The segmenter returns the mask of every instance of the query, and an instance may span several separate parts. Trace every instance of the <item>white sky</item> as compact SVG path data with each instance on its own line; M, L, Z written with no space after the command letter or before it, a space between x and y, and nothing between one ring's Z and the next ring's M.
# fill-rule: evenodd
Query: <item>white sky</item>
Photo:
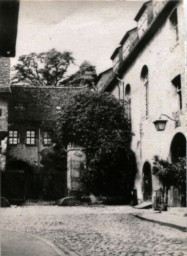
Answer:
M17 58L21 55L33 52L42 52L54 48L61 51L67 50L72 52L78 66L85 60L88 60L91 64L95 65L98 73L99 73L111 66L110 56L127 30L131 29L137 25L134 19L139 9L143 3L142 1L80 1L48 1L44 0L40 1L27 1L21 0L19 15L17 42L17 49L16 58L12 60L12 65L16 64Z
M108 0L100 1L93 0L85 1L40 0L20 0L20 5L17 40L17 51L16 58L12 59L12 65L16 64L17 58L21 55L33 52L41 52L54 48L60 51L68 50L72 52L78 66L85 60L88 60L91 64L95 65L98 73L112 66L110 58L111 54L118 45L121 39L127 30L131 29L137 25L134 19L138 11L145 0L107 1ZM74 67L70 72L76 71ZM186 24L187 26L187 15L186 18Z

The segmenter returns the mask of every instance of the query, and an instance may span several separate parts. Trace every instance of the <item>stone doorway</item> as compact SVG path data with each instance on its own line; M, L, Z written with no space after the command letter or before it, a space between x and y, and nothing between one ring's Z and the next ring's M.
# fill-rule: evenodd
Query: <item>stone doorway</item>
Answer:
M143 190L143 200L146 201L152 201L152 182L151 165L150 166L149 162L145 162L143 168L143 182L142 186Z

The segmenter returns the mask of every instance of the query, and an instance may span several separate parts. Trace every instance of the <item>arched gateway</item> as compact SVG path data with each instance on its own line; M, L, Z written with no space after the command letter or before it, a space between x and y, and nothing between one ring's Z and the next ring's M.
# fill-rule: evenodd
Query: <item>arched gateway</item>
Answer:
M152 199L152 182L151 165L148 163L150 162L145 162L143 168L143 180L142 184L143 196L143 200L146 201L151 201Z
M171 149L170 147L171 156L171 162L174 163L178 161L180 157L185 157L186 155L186 140L185 136L181 133L177 133L174 137L171 143Z
M181 133L177 133L173 138L171 143L170 152L171 162L174 163L178 162L180 158L186 157L186 137ZM177 188L172 186L170 189L169 194L169 205L172 206L177 207L186 206L186 195L185 191L181 191Z

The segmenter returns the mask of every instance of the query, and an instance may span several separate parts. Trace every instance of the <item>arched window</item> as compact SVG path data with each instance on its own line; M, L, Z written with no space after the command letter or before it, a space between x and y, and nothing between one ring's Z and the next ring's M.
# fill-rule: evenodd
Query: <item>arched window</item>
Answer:
M127 117L129 119L131 119L131 89L129 84L127 84L125 90L125 99L126 105L125 103L126 107L126 111Z
M181 110L182 108L182 98L181 83L181 77L182 76L178 75L171 81L174 86L176 90L176 94L178 98L178 109Z
M145 162L144 164L142 173L143 177L142 183L143 195L144 201L151 201L152 197L152 192L153 188L152 183L152 179L151 166L149 162Z
M149 114L149 86L148 71L148 67L145 65L144 65L141 72L141 78L143 82L144 90L145 106L145 112L146 118Z
M171 144L170 151L171 155L171 159L172 163L177 163L175 162L179 161L179 158L184 157L185 159L186 155L186 140L185 136L181 133L176 133L174 137Z
M175 9L172 13L169 18L171 28L174 32L174 33L176 40L176 42L179 38L178 33L178 22L177 9Z

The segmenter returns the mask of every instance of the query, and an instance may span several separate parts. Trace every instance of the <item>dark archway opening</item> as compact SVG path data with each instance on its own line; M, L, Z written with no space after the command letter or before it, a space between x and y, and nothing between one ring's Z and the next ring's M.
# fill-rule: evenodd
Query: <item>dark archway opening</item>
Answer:
M146 201L151 201L152 199L152 182L151 165L147 162L146 161L143 167L143 200Z
M6 172L4 173L3 182L3 192L4 196L8 198L11 203L19 204L29 198L33 198L37 192L37 187L34 181L34 174L32 166L31 166L26 162L22 160L11 160L7 162Z
M127 116L127 117L130 121L131 117L131 89L129 84L127 84L125 90L125 112Z
M141 78L142 79L146 79L148 76L148 67L145 65L144 65L141 71L141 76L140 74Z
M171 154L171 162L176 165L185 162L186 154L186 137L181 133L177 133L174 137L172 141L170 150ZM177 187L173 186L170 189L169 193L170 205L176 207L186 206L186 183L184 178L182 174L180 184L177 185ZM185 174L186 173L185 168L185 166L183 170ZM184 159L184 160L181 159L185 158Z
M177 133L174 137L171 144L171 161L172 163L176 163L179 159L181 157L185 157L186 155L186 140L185 136L181 133Z

